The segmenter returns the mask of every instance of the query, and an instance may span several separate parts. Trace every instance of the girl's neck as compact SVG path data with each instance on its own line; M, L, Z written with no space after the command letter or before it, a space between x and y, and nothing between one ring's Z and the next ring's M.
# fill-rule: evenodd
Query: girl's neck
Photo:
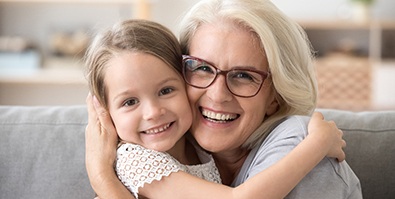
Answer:
M187 138L186 140L186 136L184 136L179 140L178 140L174 146L169 150L167 152L180 162L181 164L188 165L194 165L199 164L201 163L198 157L196 150L190 141L189 142Z
M222 182L224 184L229 186L234 180L238 174L246 159L250 151L251 150L243 149L237 149L232 151L220 152L212 154L221 176Z

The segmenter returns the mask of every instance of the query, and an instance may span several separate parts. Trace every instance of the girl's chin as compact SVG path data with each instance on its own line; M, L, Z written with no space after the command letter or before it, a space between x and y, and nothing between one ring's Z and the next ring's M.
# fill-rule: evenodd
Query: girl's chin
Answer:
M171 148L171 146L163 145L148 145L144 146L145 148L153 150L160 152L166 152L170 150Z

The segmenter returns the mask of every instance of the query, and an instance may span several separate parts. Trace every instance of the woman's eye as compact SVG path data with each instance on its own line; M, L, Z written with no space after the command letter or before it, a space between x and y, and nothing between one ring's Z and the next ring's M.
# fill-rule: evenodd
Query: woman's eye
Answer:
M168 88L165 88L161 90L160 89L159 96L166 95L174 91L174 89L170 87L166 87Z
M193 71L207 72L210 73L214 73L213 69L209 66L207 65L202 65L198 67Z
M125 101L122 106L132 106L138 103L138 100L136 99L129 99Z
M241 79L252 80L253 78L253 76L246 72L238 72L233 74L233 78Z

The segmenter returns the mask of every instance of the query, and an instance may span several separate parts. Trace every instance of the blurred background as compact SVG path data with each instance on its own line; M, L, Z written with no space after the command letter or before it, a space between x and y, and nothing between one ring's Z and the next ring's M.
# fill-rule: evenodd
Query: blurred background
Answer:
M41 0L0 0L0 105L65 105L84 104L88 90L84 74L84 67L81 59L94 34L101 29L109 27L119 20L134 18L148 19L162 23L178 35L177 23L184 12L199 0ZM317 58L315 64L319 86L319 96L318 107L350 110L354 111L395 109L395 88L393 84L395 76L395 0L334 0L330 1L304 0L272 0L276 5L305 29L316 53Z

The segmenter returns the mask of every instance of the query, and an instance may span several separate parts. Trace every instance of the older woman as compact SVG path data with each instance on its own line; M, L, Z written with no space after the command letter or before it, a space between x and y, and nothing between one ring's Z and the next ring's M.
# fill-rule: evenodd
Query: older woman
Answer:
M309 118L295 115L310 115L315 107L317 94L310 47L305 34L299 26L283 14L269 0L207 0L197 3L182 20L180 40L185 56L184 61L184 77L188 85L187 90L194 116L194 120L190 131L201 147L212 153L221 175L222 181L225 185L237 186L278 161L293 149L306 135ZM107 113L102 108L98 114L100 122L96 121L96 113L90 108L90 122L86 132L95 131L101 126L100 136L87 138L87 169L93 186L96 191L105 189L115 197L128 195L127 191L117 180L112 167L115 156L116 135ZM359 181L345 161L340 163L333 159L325 158L289 193L288 198L362 198ZM246 78L252 84L244 84L235 80L235 73L239 79ZM196 70L196 65L203 66Z

